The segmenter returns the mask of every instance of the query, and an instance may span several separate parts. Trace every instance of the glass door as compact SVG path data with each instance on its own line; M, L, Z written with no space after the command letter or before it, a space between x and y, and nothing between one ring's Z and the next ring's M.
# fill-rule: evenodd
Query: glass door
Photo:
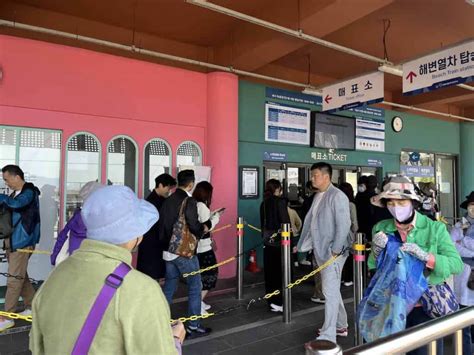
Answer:
M458 202L457 201L456 168L456 157L454 156L436 154L436 176L438 196L438 203L441 214L447 219L449 223L453 223L458 216L457 209Z

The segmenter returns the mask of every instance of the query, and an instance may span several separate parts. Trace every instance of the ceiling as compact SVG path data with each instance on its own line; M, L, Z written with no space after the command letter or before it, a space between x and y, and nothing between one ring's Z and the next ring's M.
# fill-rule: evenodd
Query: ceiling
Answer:
M305 41L178 0L23 0L15 1L3 0L0 5L0 19L44 27L139 47L293 81L319 86L376 69L379 64ZM463 0L214 0L211 2L294 30L301 29L307 34L378 57L384 58L383 21L388 18L391 24L386 36L386 50L390 61L396 64L474 37L474 7ZM402 95L402 78L385 74L385 100L394 102L474 118L474 91L452 86L429 93L406 97ZM2 33L66 44L206 72L206 68L152 58L137 54L127 53L62 38L15 29L0 27Z

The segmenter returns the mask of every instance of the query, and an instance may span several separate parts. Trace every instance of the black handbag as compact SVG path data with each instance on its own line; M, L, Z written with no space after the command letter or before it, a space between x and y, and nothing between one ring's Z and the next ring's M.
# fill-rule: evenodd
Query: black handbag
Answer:
M3 204L0 207L0 239L6 239L10 237L13 233L14 229L17 227L21 220L21 217L14 226L12 223L12 215L11 211L8 207Z

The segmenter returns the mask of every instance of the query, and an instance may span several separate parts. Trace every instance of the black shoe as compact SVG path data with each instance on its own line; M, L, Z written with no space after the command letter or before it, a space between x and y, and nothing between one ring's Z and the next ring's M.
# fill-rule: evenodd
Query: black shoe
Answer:
M187 326L185 327L186 333L186 339L190 339L207 336L208 335L212 332L211 328L204 327L200 325L196 327Z

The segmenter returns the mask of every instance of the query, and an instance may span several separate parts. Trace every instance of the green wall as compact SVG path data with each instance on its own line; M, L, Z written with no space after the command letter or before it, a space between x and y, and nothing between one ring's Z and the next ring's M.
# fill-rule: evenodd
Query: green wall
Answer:
M347 154L347 162L340 165L352 165L367 166L367 158L382 159L384 172L399 172L399 157L401 149L411 149L424 151L459 155L461 151L460 144L461 135L460 124L415 115L404 112L385 110L386 131L385 140L385 153L337 150L337 152ZM265 118L264 106L266 101L279 102L283 104L315 110L320 110L320 106L298 104L281 100L265 98L265 90L266 86L245 81L239 81L239 165L251 165L260 166L260 179L259 188L262 188L263 168L263 151L286 152L288 162L314 163L316 161L311 158L311 152L328 151L309 147L289 144L264 142ZM261 200L240 200L238 205L239 216L243 216L247 222L259 226L259 207ZM463 140L467 141L463 146L464 151L468 150L473 151L474 145L474 125L470 124L469 131L463 132ZM260 236L256 233L246 229L245 250L260 242ZM399 133L395 133L391 128L391 120L396 114L404 119L404 129ZM463 184L463 191L473 190L471 177L469 183ZM474 164L465 170L467 175L473 176ZM473 152L469 157L473 161ZM262 259L259 252L259 264Z
M460 196L460 202L464 201L465 196L466 196L472 191L474 191L474 123L468 122L462 122L460 125L460 182L461 189Z

